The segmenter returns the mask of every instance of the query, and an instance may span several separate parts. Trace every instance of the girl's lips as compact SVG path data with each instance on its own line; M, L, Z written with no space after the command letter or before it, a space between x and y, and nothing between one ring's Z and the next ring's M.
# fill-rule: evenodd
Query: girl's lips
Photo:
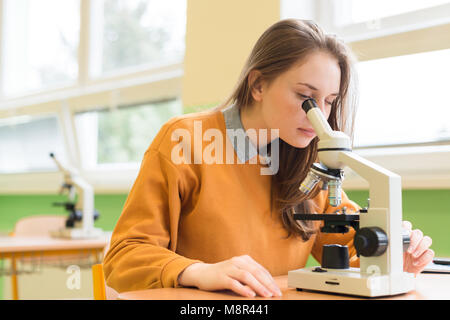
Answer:
M311 137L315 136L316 134L314 130L310 130L299 128L296 129L298 130L303 134L308 136Z

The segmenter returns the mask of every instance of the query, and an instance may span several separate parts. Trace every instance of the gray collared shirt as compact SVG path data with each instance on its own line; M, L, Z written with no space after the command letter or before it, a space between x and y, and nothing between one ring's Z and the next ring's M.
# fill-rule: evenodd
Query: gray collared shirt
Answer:
M244 163L248 161L259 154L265 164L270 165L270 156L267 155L267 145L259 149L252 143L247 133L243 127L241 120L239 107L234 104L222 110L224 117L227 130L227 134L229 138L233 145L235 151L240 161Z

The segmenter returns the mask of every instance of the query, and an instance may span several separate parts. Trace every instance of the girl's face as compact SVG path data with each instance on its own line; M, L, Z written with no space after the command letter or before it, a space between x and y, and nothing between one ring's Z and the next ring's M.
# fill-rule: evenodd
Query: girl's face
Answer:
M268 85L266 81L261 84L261 89L253 96L260 107L262 119L268 129L279 129L279 138L294 147L301 148L306 148L316 135L312 126L301 106L304 101L309 98L314 98L327 120L330 114L333 101L337 98L340 87L340 78L341 74L337 59L327 53L321 52L314 52L282 74L281 74Z

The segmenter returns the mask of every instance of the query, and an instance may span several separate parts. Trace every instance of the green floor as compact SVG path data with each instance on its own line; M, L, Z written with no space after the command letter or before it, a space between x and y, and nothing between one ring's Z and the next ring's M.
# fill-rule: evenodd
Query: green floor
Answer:
M403 190L403 219L412 222L414 228L418 228L433 239L432 249L436 252L436 256L450 256L450 237L448 232L450 225L450 190ZM53 202L60 202L65 200L65 196L49 195L0 195L0 234L6 234L12 231L16 222L21 218L32 215L49 214L58 214L65 215L63 208L51 206ZM125 194L118 195L96 195L95 200L96 209L100 212L100 217L94 225L105 230L113 230L117 220L119 217L126 198ZM351 191L347 190L348 197L353 200L363 207L367 205L368 191ZM0 300L3 290L3 280L0 276ZM308 261L308 265L313 265L317 264L312 257Z

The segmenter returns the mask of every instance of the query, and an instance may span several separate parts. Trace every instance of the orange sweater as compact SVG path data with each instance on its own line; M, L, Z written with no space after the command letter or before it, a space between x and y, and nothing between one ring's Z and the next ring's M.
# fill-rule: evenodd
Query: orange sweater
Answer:
M360 266L353 244L353 230L346 234L316 234L307 242L295 237L286 238L287 233L278 215L271 213L270 199L271 175L260 175L261 163L239 163L232 145L227 137L224 116L220 110L209 110L203 112L174 117L163 126L144 155L139 174L130 192L112 236L110 246L103 263L107 285L120 292L152 288L178 286L177 277L187 266L198 261L213 263L225 260L235 256L247 254L266 268L274 276L286 274L290 270L304 267L310 253L320 262L323 245L329 243L347 244L349 248L351 266ZM172 161L172 151L179 142L172 139L174 129L183 129L194 137L194 123L201 124L203 132L210 128L219 129L223 137L224 152L234 154L234 164L218 164L194 163L194 151L192 151L192 164L185 163L177 164ZM327 206L327 191L322 191L314 199L315 204L320 208L319 212L331 213L337 208ZM347 206L347 212L359 210L359 206L353 202L343 193L341 206ZM202 151L211 143L203 140Z

